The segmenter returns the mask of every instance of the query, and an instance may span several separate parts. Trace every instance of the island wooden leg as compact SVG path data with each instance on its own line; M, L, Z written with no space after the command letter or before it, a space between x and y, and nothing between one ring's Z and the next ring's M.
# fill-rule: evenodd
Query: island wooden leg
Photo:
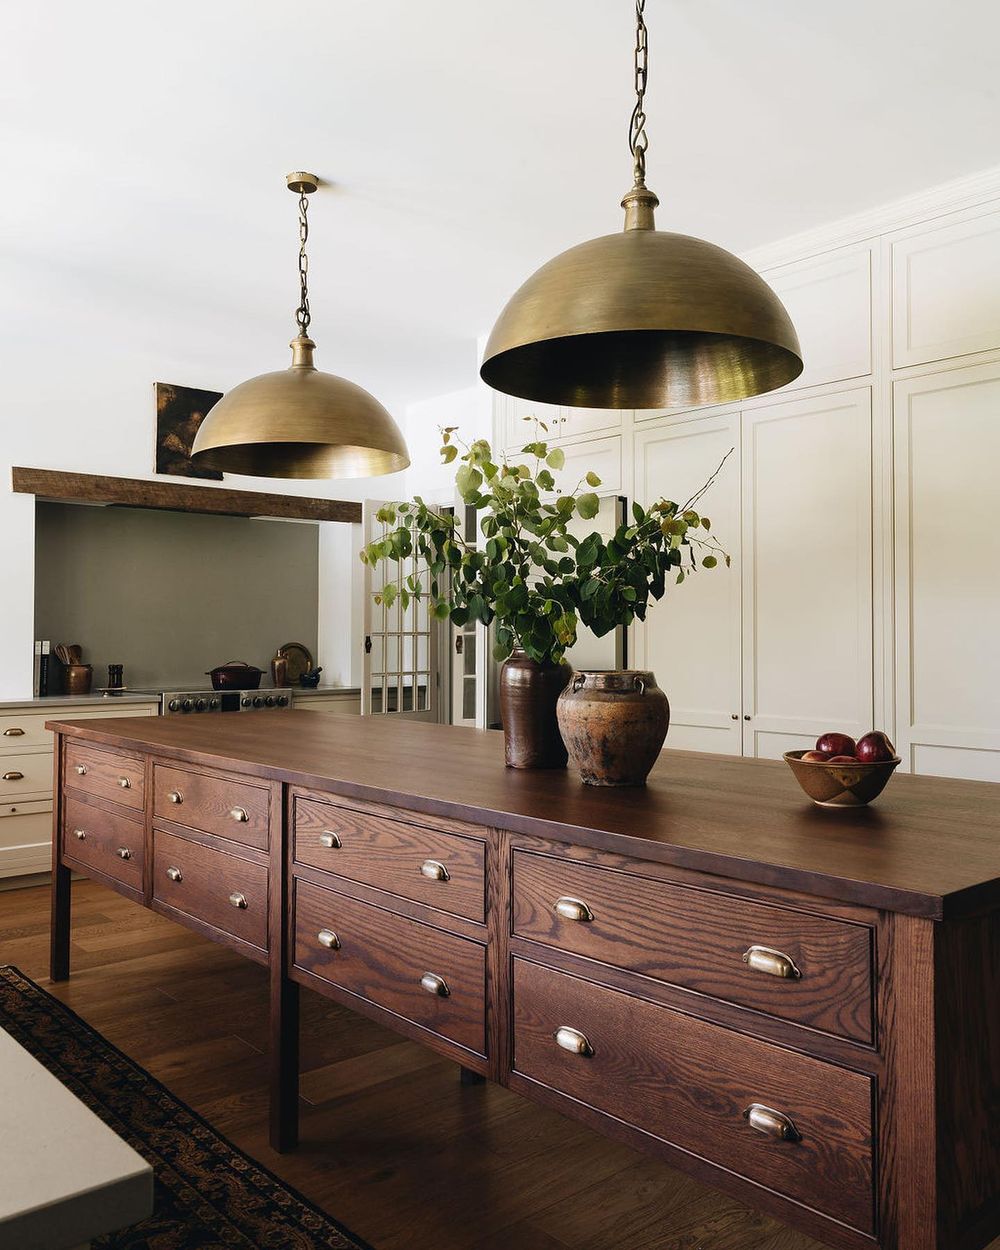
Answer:
M272 970L270 1025L270 1113L269 1137L272 1148L280 1154L294 1149L298 1143L299 1035L299 985Z
M463 1086L473 1086L485 1084L487 1079L484 1075L477 1072L464 1066L460 1066L460 1084Z
M71 909L71 870L56 862L53 868L51 894L50 965L50 980L55 981L63 981L69 978L70 917Z

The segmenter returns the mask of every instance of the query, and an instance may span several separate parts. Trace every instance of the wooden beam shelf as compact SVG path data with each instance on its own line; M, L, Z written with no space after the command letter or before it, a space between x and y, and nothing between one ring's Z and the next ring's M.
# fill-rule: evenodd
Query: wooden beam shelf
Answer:
M251 517L266 517L310 521L331 521L347 523L361 523L361 503L351 501L201 486L185 483L114 477L14 466L12 470L12 488L15 493L31 494L49 501L134 507Z

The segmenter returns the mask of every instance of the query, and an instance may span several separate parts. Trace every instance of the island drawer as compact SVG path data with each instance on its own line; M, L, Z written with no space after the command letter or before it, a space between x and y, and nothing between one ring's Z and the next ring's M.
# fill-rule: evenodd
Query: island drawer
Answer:
M485 1054L485 947L476 943L299 879L294 884L294 966L479 1054Z
M191 917L263 951L268 950L268 871L266 866L155 828L153 835L154 864L153 871L153 897L157 902L175 912Z
M141 810L144 805L144 763L142 758L92 745L82 740L67 739L64 747L63 766L65 786L111 800L124 806Z
M873 1079L740 1034L606 987L520 959L514 959L514 1072L866 1233L874 1231L873 1146Z
M485 841L407 821L402 811L398 819L373 810L355 809L296 795L294 802L294 844L296 861L480 923L485 919Z
M516 850L513 854L513 929L514 935L852 1040L870 1044L873 1037L873 930L866 925L712 892L566 858Z
M247 846L267 850L269 843L270 791L268 787L214 773L156 763L153 772L154 816L200 831L210 833Z
M144 827L140 820L85 801L68 793L64 797L62 813L62 856L88 869L92 869L139 892L143 891Z

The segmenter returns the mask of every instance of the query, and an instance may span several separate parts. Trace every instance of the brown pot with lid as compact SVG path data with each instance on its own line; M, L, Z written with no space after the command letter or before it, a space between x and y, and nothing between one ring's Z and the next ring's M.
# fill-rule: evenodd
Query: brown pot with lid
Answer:
M571 761L586 784L601 786L642 786L661 750L669 725L669 702L651 672L635 670L576 671L571 682L559 697L557 711L559 727Z

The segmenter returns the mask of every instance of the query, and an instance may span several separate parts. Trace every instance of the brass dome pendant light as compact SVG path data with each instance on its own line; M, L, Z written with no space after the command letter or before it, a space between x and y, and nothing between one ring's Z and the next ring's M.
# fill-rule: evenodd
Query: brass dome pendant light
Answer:
M232 388L216 403L198 430L191 453L195 466L253 476L276 478L347 478L377 476L404 469L410 463L405 441L389 412L366 390L343 378L317 371L312 360L315 344L308 335L310 316L307 279L308 195L317 190L318 180L314 174L299 172L287 175L288 188L299 195L299 253L300 303L295 315L298 332L290 344L293 362L288 369L257 376Z
M647 79L648 47L643 0L636 0L635 103L629 126L629 145L634 165L634 185L621 202L625 212L624 232L587 241L557 256L534 273L512 297L491 330L480 375L492 388L519 398L558 405L620 409L692 406L730 402L777 388L797 378L803 367L797 335L782 302L752 268L721 248L693 237L655 230L654 211L660 201L645 183L647 139L644 101Z

